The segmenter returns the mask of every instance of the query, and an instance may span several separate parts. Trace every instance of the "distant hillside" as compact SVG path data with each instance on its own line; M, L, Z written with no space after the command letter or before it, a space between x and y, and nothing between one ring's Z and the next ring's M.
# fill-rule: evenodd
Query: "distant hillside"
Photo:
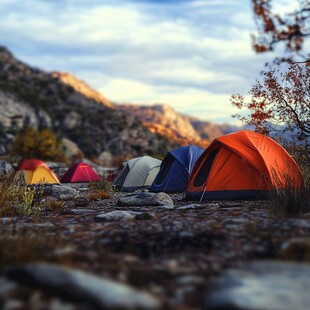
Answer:
M87 157L96 157L107 151L114 155L120 155L127 158L148 154L164 154L169 150L175 147L188 144L196 144L205 147L216 137L239 129L230 125L219 125L178 113L168 105L157 104L150 106L141 106L132 104L120 105L113 103L88 85L71 74L63 72L47 72L30 66L18 60L4 47L0 47L0 150L4 150L19 129L29 126L36 128L49 128L56 132L66 142L74 141Z
M0 142L4 148L13 138L15 133L22 127L31 126L35 128L50 128L59 134L61 138L66 138L77 143L81 150L89 157L97 156L104 151L131 157L143 154L165 153L176 145L165 138L151 132L138 120L125 114L97 92L88 87L84 82L79 81L71 76L64 74L49 73L27 65L19 61L5 47L0 47Z
M220 125L206 121L200 120L196 118L176 112L173 108L165 104L143 105L126 104L119 107L121 110L137 118L142 121L144 125L148 127L152 131L168 137L170 139L174 139L180 142L185 142L200 145L205 147L210 144L213 140L215 138L241 129L239 127L227 124Z

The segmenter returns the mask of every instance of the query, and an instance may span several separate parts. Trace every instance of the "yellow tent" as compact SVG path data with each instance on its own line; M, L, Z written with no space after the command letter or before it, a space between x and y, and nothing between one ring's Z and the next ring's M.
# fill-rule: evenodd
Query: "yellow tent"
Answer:
M19 166L19 170L23 170L27 185L28 184L58 184L60 183L58 178L55 174L43 161L34 159L28 159L23 161L21 165Z

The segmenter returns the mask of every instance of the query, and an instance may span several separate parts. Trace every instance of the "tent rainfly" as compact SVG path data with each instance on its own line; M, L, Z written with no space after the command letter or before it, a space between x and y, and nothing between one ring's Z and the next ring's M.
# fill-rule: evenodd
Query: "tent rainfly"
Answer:
M265 197L266 193L273 188L282 189L292 185L298 188L303 186L303 178L300 170L297 164L284 148L268 137L257 133L246 130L242 130L231 134L225 135L214 140L197 161L191 174L187 191L186 198L190 200L201 200L244 199L252 199Z
M126 162L120 174L113 183L114 186L121 191L132 191L137 189L150 188L159 170L162 161L152 157L148 156L134 158Z
M190 145L188 146L183 146L175 149L167 153L161 165L160 170L155 179L151 187L151 191L160 192L158 191L169 192L184 192L187 187L190 173L191 173L195 163L202 153L203 153L204 149L199 146Z
M54 172L50 169L46 163L41 160L35 159L26 159L19 165L20 166L16 169L24 172L24 176L27 184L58 184L60 183L58 178Z
M80 183L97 182L101 179L99 175L95 172L91 166L86 163L82 162L80 162L72 165L63 176L61 179L62 184L63 183Z

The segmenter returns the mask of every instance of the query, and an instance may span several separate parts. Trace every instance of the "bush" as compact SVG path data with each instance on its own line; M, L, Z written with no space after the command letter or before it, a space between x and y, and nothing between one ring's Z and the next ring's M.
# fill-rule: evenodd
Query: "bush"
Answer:
M89 183L88 188L89 191L87 197L92 200L101 199L106 199L111 198L111 192L113 191L113 187L111 183L108 181L106 177L102 177L100 181L98 182L93 182Z
M61 147L61 144L57 137L55 133L49 129L45 129L38 131L35 129L30 127L22 130L17 134L13 142L10 147L10 152L12 156L18 156L22 158L35 158L45 160L56 160L64 158L64 153Z

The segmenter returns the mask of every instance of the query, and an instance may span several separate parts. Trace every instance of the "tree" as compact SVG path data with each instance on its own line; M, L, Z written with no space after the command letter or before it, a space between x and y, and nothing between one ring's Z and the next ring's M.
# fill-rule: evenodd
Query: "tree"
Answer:
M231 99L232 104L241 110L245 109L250 112L246 115L242 114L233 115L243 122L249 125L254 125L256 131L277 138L282 137L282 142L286 142L282 132L289 131L298 140L298 144L309 147L310 135L310 68L304 65L296 64L275 63L272 65L267 65L267 69L261 72L262 81L257 80L256 84L251 88L250 93L251 98L248 102L245 97L239 94L233 95Z
M45 160L60 160L64 158L63 152L60 141L57 138L56 134L52 131L48 129L44 129L39 131L33 128L29 127L22 130L16 135L15 139L10 147L11 155L20 157L25 158L35 158Z
M280 42L284 42L288 51L291 52L300 52L303 46L304 40L306 37L310 36L310 0L296 0L296 4L299 4L297 9L289 13L281 16L273 12L272 4L275 0L252 0L254 18L257 25L258 32L258 36L253 36L253 46L256 52L264 52L273 50L274 46Z

